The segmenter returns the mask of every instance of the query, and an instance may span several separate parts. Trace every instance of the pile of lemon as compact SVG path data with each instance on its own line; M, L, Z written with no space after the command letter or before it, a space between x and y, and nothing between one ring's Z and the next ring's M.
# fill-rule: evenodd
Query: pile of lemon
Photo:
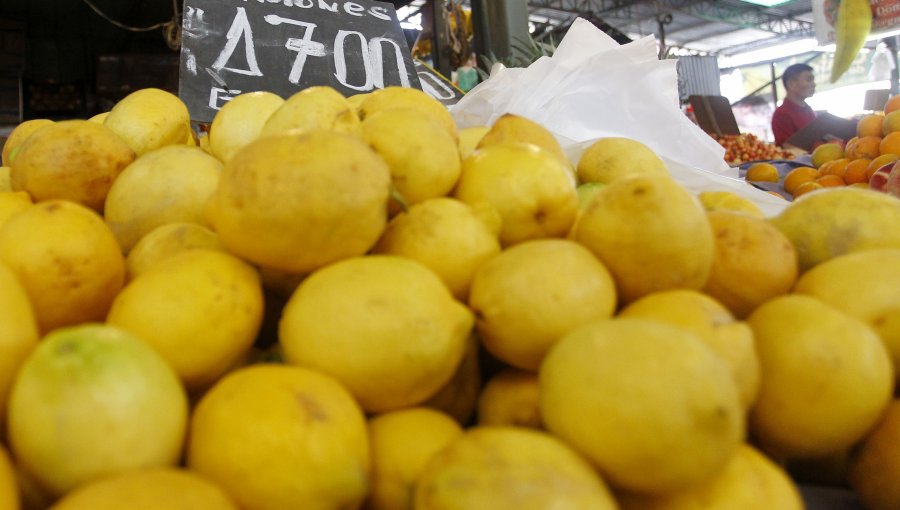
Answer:
M134 92L106 114L87 120L25 122L14 130L3 150L0 201L0 506L5 510L207 509L722 509L801 509L798 475L852 487L873 510L900 506L900 404L892 400L900 350L900 200L871 190L844 188L813 191L771 219L734 193L711 191L694 196L669 177L665 163L641 141L601 138L573 164L548 130L512 113L487 126L459 129L445 108L418 90L391 88L347 98L328 88L314 86L285 100L267 92L240 95L223 106L204 136L196 137L183 102L156 88Z

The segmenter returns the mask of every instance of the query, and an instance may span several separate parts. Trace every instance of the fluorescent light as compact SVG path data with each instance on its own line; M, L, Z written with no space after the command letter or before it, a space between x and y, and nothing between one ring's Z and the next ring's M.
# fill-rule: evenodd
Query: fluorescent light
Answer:
M766 7L770 7L775 6L785 3L790 0L740 0L746 3L749 3Z

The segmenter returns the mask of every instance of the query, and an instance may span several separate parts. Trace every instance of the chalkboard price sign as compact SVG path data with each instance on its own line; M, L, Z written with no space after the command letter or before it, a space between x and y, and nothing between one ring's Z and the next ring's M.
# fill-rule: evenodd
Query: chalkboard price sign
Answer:
M454 105L464 96L464 92L457 87L445 77L419 59L413 59L416 70L423 90L432 97L448 107Z
M264 90L288 97L302 89L317 85L330 85L347 96L389 86L422 88L392 3L367 0L186 0L184 8L179 94L188 107L194 121L209 122L224 103L241 93Z

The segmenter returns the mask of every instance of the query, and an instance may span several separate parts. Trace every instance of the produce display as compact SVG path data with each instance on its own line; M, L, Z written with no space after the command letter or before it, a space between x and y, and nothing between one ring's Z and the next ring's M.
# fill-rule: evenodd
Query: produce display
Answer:
M715 137L716 141L726 149L725 160L729 165L736 165L750 161L785 159L794 159L794 154L777 146L772 143L761 140L755 135L750 133L735 135L720 135Z
M741 194L716 189L694 195L669 176L664 162L641 140L608 137L595 142L578 161L569 161L551 132L527 118L507 113L490 125L459 129L446 108L418 90L391 87L347 99L331 88L311 87L285 100L267 92L244 93L225 104L203 137L194 135L184 103L168 92L146 88L123 99L107 115L86 120L23 122L3 146L0 186L0 510L98 510L132 508L235 510L311 509L436 510L580 508L610 510L703 508L736 510L803 509L799 482L848 486L872 510L900 508L900 464L895 453L900 441L895 383L900 373L900 198L855 186L815 188L771 218ZM812 158L843 180L856 159L887 160L884 136L876 145L866 134L849 146L823 149ZM810 167L783 184L797 190L826 171ZM753 177L773 179L765 167ZM843 176L834 168L846 156Z

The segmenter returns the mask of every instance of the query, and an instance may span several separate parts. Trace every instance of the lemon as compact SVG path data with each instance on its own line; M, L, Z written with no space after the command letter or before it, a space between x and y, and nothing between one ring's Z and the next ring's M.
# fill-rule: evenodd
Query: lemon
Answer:
M368 412L382 412L418 404L430 397L449 381L461 361L473 320L472 314L461 303L457 302L436 275L418 262L392 255L376 255L348 259L320 269L303 281L285 306L279 328L279 335L287 362L323 371L341 381Z
M222 170L222 163L198 148L185 146L168 146L142 155L125 169L109 190L104 209L106 222L118 240L123 252L127 254L139 239L158 226L173 222L191 222L206 226L205 211L206 204L216 187Z
M233 370L205 394L196 407L192 417L186 467L223 487L243 510L259 510L281 508L295 508L299 501L309 510L344 508L358 508L367 493L370 468L370 454L365 419L361 410L348 392L334 379L315 371L282 365L264 364Z
M822 263L808 271L795 283L794 292L814 297L867 323L875 329L890 354L896 375L900 375L900 298L895 290L900 286L900 249L882 249L846 254Z
M119 510L125 508L133 510L156 510L160 509L175 510L238 510L236 506L222 489L197 474L182 469L168 468L149 468L129 471L87 483L68 494L53 506L53 510Z
M849 475L850 484L867 508L873 510L888 510L896 508L900 505L900 489L895 482L900 471L900 439L900 401L894 399L889 406L877 425L866 435L851 460Z
M107 322L135 334L158 352L174 369L188 389L199 389L212 383L236 363L251 346L259 330L263 312L262 288L256 270L235 257L219 251L197 249L183 252L162 261L129 283L115 299L107 317Z
M750 445L742 444L722 470L709 479L693 486L681 489L669 494L654 496L625 496L620 498L623 510L754 510L766 508L785 510L803 510L805 506L797 487L784 470Z
M106 112L102 112L92 116L86 120L97 123L102 124L104 123L107 116L108 116L109 112L108 111Z
M358 93L347 97L348 102L349 101L357 115L359 114L360 108L363 101L368 97L369 93Z
M576 327L592 321L611 317L616 307L615 285L608 271L589 250L572 241L561 239L545 239L525 242L509 248L483 264L474 274L468 303L476 317L476 327L485 348L499 359L513 366L529 370L537 370L546 353L557 340Z
M445 106L424 92L418 89L395 86L390 86L369 93L361 102L358 110L360 119L364 120L379 111L397 108L410 108L420 111L422 115L434 119L444 127L454 140L458 140L458 133L455 121Z
M165 224L155 228L143 236L134 246L125 259L126 272L129 279L133 279L161 261L181 252L197 248L225 251L224 247L216 234L207 228L193 223L174 222Z
M104 319L112 301L124 283L124 259L113 235L95 212L73 202L53 200L36 204L11 217L0 229L0 261L13 271L29 295L41 333L45 333L59 327Z
M465 425L470 423L470 419L475 411L481 385L481 374L479 358L480 354L480 344L475 336L471 335L468 340L463 358L451 379L436 393L421 405L442 411L456 419L458 423Z
M749 410L756 398L760 383L759 364L755 349L752 331L746 323L736 322L730 312L721 304L714 299L697 291L689 290L670 290L647 295L635 301L622 310L618 316L656 320L678 327L692 333L702 340L726 363L738 388L743 409Z
M842 147L835 143L826 143L816 147L811 154L811 162L813 167L817 168L821 167L824 163L844 157L844 152Z
M463 434L459 424L444 413L426 408L410 408L378 415L369 421L368 427L372 458L371 489L366 502L366 508L372 510L411 510L415 482L429 461L441 450Z
M753 202L735 193L727 191L705 191L698 194L698 198L706 211L725 211L738 212L759 218L764 218L764 214L758 206Z
M456 142L437 121L411 108L398 108L377 112L367 116L361 127L362 137L387 163L390 169L393 185L409 204L415 204L427 199L445 195L453 189L461 173L460 158Z
M715 254L709 278L703 288L704 292L720 301L737 317L744 318L755 308L769 299L790 292L798 275L797 253L789 239L766 220L739 213L724 211L712 211L707 214L715 236Z
M507 425L539 429L543 427L538 404L539 399L538 378L536 373L512 368L506 368L492 377L483 388L478 399L478 425Z
M501 249L497 236L500 222L497 212L490 208L475 210L466 203L447 197L440 197L425 200L410 207L408 211L399 214L390 221L383 235L374 248L372 252L403 256L420 262L428 267L438 275L457 299L466 300L475 271L487 260L500 253Z
M522 144L499 144L479 150L463 162L462 174L453 194L454 197L475 207L486 204L494 208L499 212L502 222L499 239L504 247L531 239L565 236L575 219L578 207L578 198L573 179L562 161L549 152L534 145Z
M14 470L8 454L3 446L0 444L0 508L8 510L18 510L21 508L19 490L17 484Z
M414 500L416 510L468 510L478 508L533 510L557 508L613 510L618 507L603 481L585 461L560 440L542 432L512 427L484 427L471 428L435 456L420 477L416 485Z
M139 156L164 146L185 144L191 135L190 117L187 107L178 97L171 93L157 88L145 88L131 93L114 105L104 120L102 124L117 134Z
M677 288L702 289L710 274L715 252L713 233L706 215L698 200L673 180L666 178L639 176L615 181L600 190L581 213L573 238L592 251L610 271L615 281L619 298L622 302L627 303L653 292Z
M270 92L258 91L240 94L228 101L216 114L210 126L208 140L210 152L217 158L223 162L228 160L243 147L259 137L264 125L272 113L284 104L284 100L279 96Z
M762 374L760 393L750 416L750 429L763 446L774 455L787 458L821 456L841 451L858 441L876 422L890 401L894 377L889 355L875 332L864 323L808 296L789 295L771 299L755 310L747 320L754 331Z
M778 171L771 163L755 163L749 167L745 175L745 180L757 182L778 182L780 178Z
M247 146L226 164L218 186L211 199L210 221L223 243L230 251L259 265L291 273L306 273L340 259L366 253L380 237L387 223L387 205L390 187L390 175L387 165L375 152L353 137L322 131L295 136L284 135L259 139Z
M53 124L54 121L47 119L31 119L18 124L10 133L2 148L2 166L9 167L12 163L12 154L29 136L42 127Z
M568 160L559 143L551 132L536 122L519 115L508 113L501 116L491 125L489 130L482 137L475 148L482 149L493 145L515 143L526 143L535 145L553 154L568 165Z
M490 130L490 126L474 126L472 127L460 129L458 134L459 138L458 147L459 154L461 159L464 159L471 155L476 149L479 143L486 133Z
M13 191L11 181L11 167L0 166L0 192L4 193Z
M895 228L900 222L900 201L889 195L872 190L844 187L813 193L794 201L777 216L771 219L772 224L790 239L798 254L799 269L801 273L821 262L843 254L877 248L900 248L900 229Z
M0 262L0 433L5 422L7 396L10 388L21 364L38 343L39 337L37 325L32 308L25 290L18 281L13 273L4 265Z
M17 150L14 164L11 168L11 183L14 190L28 192L35 201L65 199L80 203L97 211L101 211L107 194L113 182L127 165L135 159L135 153L115 133L103 125L81 120L72 120L54 123L46 126L27 138Z
M672 491L707 479L723 468L743 438L743 417L737 388L727 367L721 359L695 335L664 323L642 319L620 318L587 324L565 335L549 352L539 371L539 401L541 415L548 430L568 443L591 461L610 484L628 491L654 493Z
M79 485L99 477L135 468L175 465L180 457L187 423L187 403L185 393L174 373L155 352L131 334L111 326L92 324L62 329L47 335L24 363L10 395L8 420L10 444L15 456L40 484L56 495L64 494Z
M351 135L358 134L360 122L351 103L338 92L332 88L325 86L316 86L307 88L294 94L275 109L264 122L259 135L264 137L292 132L305 132L319 130L324 130Z
M577 167L578 178L580 183L596 182L606 184L627 177L642 175L653 177L665 178L669 176L668 170L665 164L653 150L639 141L622 137L610 137L599 139L588 147L579 160Z
M0 192L0 228L12 216L20 211L29 207L34 204L27 192L18 192L8 191L6 192Z

